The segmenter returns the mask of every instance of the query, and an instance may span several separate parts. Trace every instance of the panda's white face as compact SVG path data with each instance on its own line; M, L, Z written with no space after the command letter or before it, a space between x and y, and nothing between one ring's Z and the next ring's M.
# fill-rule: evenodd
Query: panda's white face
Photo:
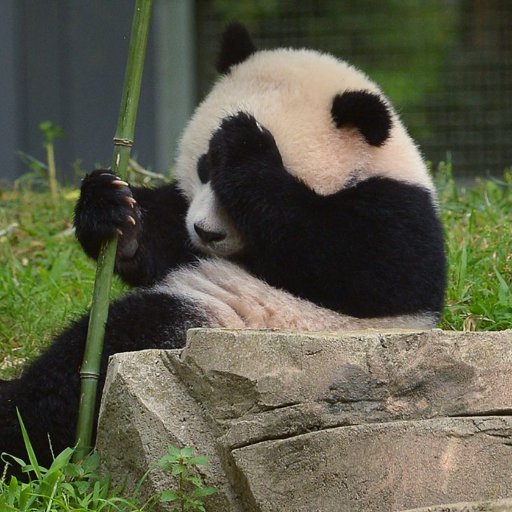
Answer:
M187 213L186 220L187 229L191 240L194 245L205 253L223 257L227 257L241 252L244 248L244 244L242 239L225 213L219 204L209 183L204 184L200 184L196 189Z
M191 203L187 225L193 243L207 252L220 255L228 255L243 249L243 242L219 207L208 184L202 183L198 173L198 163L201 156L207 153L210 139L226 117L245 111L272 133L286 169L319 195L329 195L373 176L382 176L422 186L433 192L433 185L420 154L398 117L378 87L363 73L337 58L310 50L277 49L255 53L223 75L196 110L185 131L180 144L175 172L180 187ZM349 91L366 91L380 98L387 108L392 121L389 135L383 144L371 145L353 125L337 127L333 119L331 110L335 96ZM226 233L226 238L206 242L198 235L196 226L203 226L214 233Z

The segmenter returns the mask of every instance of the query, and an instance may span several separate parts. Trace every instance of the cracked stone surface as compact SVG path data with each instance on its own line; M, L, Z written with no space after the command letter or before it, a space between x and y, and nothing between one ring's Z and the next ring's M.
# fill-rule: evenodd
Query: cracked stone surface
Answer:
M147 351L116 355L111 361L100 414L98 445L116 479L133 483L163 454L168 443L191 447L210 458L211 466L203 470L206 481L220 490L207 504L211 512L293 511L349 512L405 510L445 503L512 498L512 330L494 333L414 332L292 333L279 331L244 331L196 329L189 331L187 346L181 351ZM146 492L171 486L169 479L156 471L147 480ZM429 508L433 511L454 511L458 508Z

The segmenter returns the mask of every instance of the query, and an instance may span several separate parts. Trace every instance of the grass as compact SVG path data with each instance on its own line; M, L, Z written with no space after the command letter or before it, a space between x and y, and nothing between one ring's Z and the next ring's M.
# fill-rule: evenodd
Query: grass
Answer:
M0 191L0 232L7 231L0 239L0 378L11 378L18 374L22 364L36 355L65 325L85 311L90 305L95 269L93 262L84 255L71 232L73 209L78 193L68 189L62 190L57 202L53 203L49 193L34 192L29 185L25 184L12 191ZM449 284L446 297L446 307L439 327L452 330L499 330L512 327L512 239L510 227L512 223L512 174L506 172L502 180L480 180L470 187L455 186L448 168L443 166L437 176L442 218L445 226L447 251L449 255ZM120 281L115 280L113 296L119 295L124 289Z
M74 191L62 191L58 201L53 202L49 193L34 192L28 186L17 190L0 192L0 232L7 231L0 239L0 378L10 378L18 374L21 363L36 356L64 326L80 315L90 306L95 270L93 262L83 254L71 231L74 205L78 193ZM119 280L115 280L113 296L121 294L123 287Z
M512 238L511 234L512 216L512 173L506 171L501 180L478 180L472 187L457 187L453 181L449 170L441 169L437 176L437 180L449 262L448 286L446 296L446 305L440 327L452 330L500 330L512 328Z

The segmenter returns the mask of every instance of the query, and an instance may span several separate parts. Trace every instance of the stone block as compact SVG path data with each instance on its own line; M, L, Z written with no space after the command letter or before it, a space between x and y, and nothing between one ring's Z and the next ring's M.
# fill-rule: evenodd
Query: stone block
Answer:
M219 488L220 493L207 504L210 512L304 511L313 512L346 511L356 512L401 510L444 503L512 497L512 332L470 333L434 331L412 332L295 333L279 331L240 331L217 329L196 329L189 331L187 345L182 351L148 351L117 355L112 358L100 415L98 445L114 474L133 482L172 444L191 446L198 452L209 456L213 464L203 472L208 484ZM148 490L169 487L170 481L163 474L152 474Z
M442 418L361 425L328 429L283 439L266 441L233 450L232 454L238 471L245 477L246 484L242 489L249 510L265 512L282 511L307 512L348 512L361 511L382 512L393 511L450 500L458 501L512 495L511 469L512 435L512 418L485 417L481 418Z

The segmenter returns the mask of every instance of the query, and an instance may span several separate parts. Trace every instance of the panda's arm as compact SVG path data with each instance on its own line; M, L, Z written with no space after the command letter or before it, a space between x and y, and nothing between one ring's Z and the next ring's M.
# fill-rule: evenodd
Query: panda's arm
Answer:
M249 269L272 284L319 304L354 316L365 317L425 312L439 312L442 306L445 280L445 262L442 233L430 192L420 187L384 178L373 178L330 196L319 196L287 172L271 134L260 127L245 113L225 121L210 143L211 184L222 205L247 242L248 250L242 258Z
M76 205L74 222L78 241L89 256L96 259L102 243L117 234L119 238L116 260L116 272L129 284L135 286L148 286L164 276L170 269L194 259L188 239L184 220L187 208L187 202L175 185L171 184L154 189L128 186L108 171L97 170L83 180L80 197Z
M357 317L373 317L423 313L439 314L442 308L446 276L442 229L428 190L388 179L372 178L351 188L328 197L318 197L316 201L303 201L302 206L292 205L287 213L279 212L259 219L260 225L251 224L249 236L253 239L254 255L247 260L249 267L270 283L323 306ZM263 235L264 224L269 228L269 234Z

